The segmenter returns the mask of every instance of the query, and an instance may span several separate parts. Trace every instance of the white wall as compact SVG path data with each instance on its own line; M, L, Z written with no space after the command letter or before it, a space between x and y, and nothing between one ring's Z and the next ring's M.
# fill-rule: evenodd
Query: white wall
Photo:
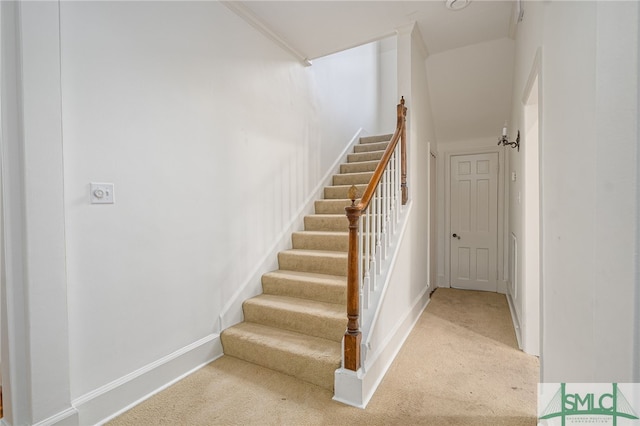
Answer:
M396 110L395 105L397 105L401 95L398 94L397 79L397 36L381 39L377 44L379 55L379 84L378 91L380 95L378 101L379 110L378 115L380 124L379 129L381 133L392 133L396 127ZM393 82L393 84L388 84L388 82Z
M403 238L398 247L398 261L393 270L382 303L372 339L372 351L377 351L382 343L391 340L393 335L407 335L428 300L429 289L429 180L430 144L437 145L435 136L425 62L425 52L413 26L400 30L398 37L398 75L399 93L405 96L407 111L407 182L409 202L403 209L408 209L407 223ZM398 345L390 348L397 351L402 346Z
M632 253L637 250L631 230L637 226L635 191L638 107L637 102L637 59L638 3L590 3L550 5L545 16L545 27L550 29L544 40L546 52L543 61L544 124L542 162L549 167L542 174L543 194L543 357L546 353L552 360L561 353L564 361L584 358L583 362L543 363L543 379L566 378L570 381L632 381L631 370L640 360L633 358L634 308L634 275ZM561 37L553 32L559 22L576 30ZM581 179L566 179L574 175ZM584 359L585 350L591 355Z
M521 120L521 96L538 48L541 48L541 142L542 322L541 381L549 382L633 382L638 380L638 348L633 346L638 311L633 253L638 249L633 230L637 229L638 64L638 4L633 2L526 2L524 22L519 25L514 94L514 120ZM513 230L523 230L522 216L512 198ZM513 153L512 167L519 171L523 166L522 157ZM512 124L512 128L523 128L522 122Z
M505 120L509 120L512 84L514 49L514 41L508 38L502 38L430 55L426 60L437 141L444 143L498 136Z
M436 145L425 61L425 52L415 26L410 25L399 29L397 39L397 59L398 93L405 97L407 109L407 181L409 201L402 209L402 220L395 235L390 238L397 243L390 248L393 256L382 263L385 286L373 299L380 301L378 306L373 305L368 309L375 313L373 323L363 325L363 367L357 374L343 369L336 371L336 382L335 399L364 409L403 343L429 300L429 176L430 144ZM370 317L366 311L363 316Z
M520 129L521 145L520 151L508 149L508 165L507 194L509 202L508 209L508 227L507 238L515 237L517 249L513 265L509 265L509 257L506 258L508 277L513 277L508 284L511 306L517 319L519 341L526 352L539 355L539 337L531 334L539 321L539 316L525 317L527 301L534 302L533 297L526 298L527 293L540 291L532 265L527 265L526 259L531 259L535 244L531 235L526 235L526 229L532 225L525 216L534 213L527 207L527 200L540 194L531 194L531 185L528 166L538 167L531 163L536 161L529 139L533 134L529 133L525 119L525 111L523 97L528 89L529 79L534 69L539 66L535 62L542 39L544 4L540 2L527 2L525 6L525 18L517 25L511 119L509 123L509 138L514 141ZM532 303L527 312L540 308L539 304ZM514 181L510 178L513 174L517 177ZM508 247L512 244L508 241ZM529 274L525 272L528 268Z
M33 257L19 261L32 277L28 289L33 298L24 301L29 329L25 375L16 375L27 395L15 404L20 424L79 414L79 423L92 423L122 408L218 354L219 321L226 302L243 286L259 288L259 269L275 265L267 256L285 238L282 231L296 221L308 198L359 128L371 134L380 131L376 100L380 95L378 46L370 45L317 61L311 68L306 68L218 2L67 2L19 4L17 47L25 57L24 80L24 159L27 181L9 188L28 201L27 225L31 238L24 241ZM114 182L115 205L90 205L89 182ZM35 233L43 223L56 225L42 233Z

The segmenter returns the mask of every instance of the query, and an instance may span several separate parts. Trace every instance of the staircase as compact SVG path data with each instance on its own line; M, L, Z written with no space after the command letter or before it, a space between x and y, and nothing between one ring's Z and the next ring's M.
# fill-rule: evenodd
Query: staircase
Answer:
M292 234L292 249L278 253L279 270L264 274L262 278L263 294L245 301L243 305L244 321L223 331L221 337L224 353L298 378L333 391L334 371L341 365L341 342L347 326L346 308L348 231L348 223L344 208L352 203L346 194L352 185L356 185L359 194L363 193L392 135L362 137L352 153L347 155L347 163L341 164L340 173L333 176L333 185L324 188L324 199L315 201L315 214L304 217L304 230Z

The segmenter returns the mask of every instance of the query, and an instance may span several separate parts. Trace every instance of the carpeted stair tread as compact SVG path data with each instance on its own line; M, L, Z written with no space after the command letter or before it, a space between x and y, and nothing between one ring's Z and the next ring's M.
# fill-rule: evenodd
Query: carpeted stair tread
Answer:
M370 180L373 175L373 172L358 172L360 173L355 173L337 174L333 176L333 185L343 185L364 184L368 184Z
M248 322L243 322L223 331L221 337L224 353L298 378L330 390L333 388L335 370L340 367L341 357L341 344L333 341L290 331Z
M379 162L379 161L375 160L370 161L363 161L347 163L342 163L340 166L340 174L365 172L369 171L374 172Z
M355 146L354 147L354 152L358 153L359 152L382 151L386 150L387 147L389 143L389 141L385 141L381 142L375 142L364 144L359 144Z
M293 297L302 298L346 305L346 294L347 282L345 276L336 276L324 274L296 271L279 270L266 273L262 277L262 283L264 294L284 295Z
M348 192L352 185L334 185L332 186L326 186L324 189L324 195L325 199L343 199L348 198ZM368 184L356 184L357 192L357 196L360 197L364 192Z
M339 251L344 252L348 251L348 232L324 231L300 231L292 233L292 244L294 249L318 250Z
M326 273L330 275L335 275L346 276L347 270L347 252L340 252L320 250L307 250L291 249L279 252L278 258L280 269L285 270L319 273Z
M347 161L350 163L354 162L369 161L375 160L378 161L381 159L384 153L384 149L380 151L376 151L359 153L352 153L347 155Z
M262 294L244 302L243 307L245 321L271 326L340 342L346 329L347 319L344 305L330 303L292 297L276 295Z
M380 135L366 136L360 137L359 142L361 144L365 144L381 142L386 142L391 141L392 137L393 139L393 134L386 134L384 135Z
M304 220L305 230L310 231L344 232L348 232L348 219L345 212L342 214L317 214L305 216Z

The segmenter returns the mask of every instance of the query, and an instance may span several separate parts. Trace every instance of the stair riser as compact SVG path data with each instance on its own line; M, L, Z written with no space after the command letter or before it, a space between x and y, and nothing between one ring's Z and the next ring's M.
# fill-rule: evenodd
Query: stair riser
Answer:
M352 173L371 172L375 171L379 161L374 160L372 161L368 161L349 163L344 163L340 165L340 173L343 174Z
M389 144L389 142L377 142L373 143L355 145L354 148L354 152L357 153L363 152L380 151L384 151L387 147Z
M373 172L365 172L367 173L344 174L334 175L333 180L333 185L341 185L368 184L370 180L373 175Z
M348 199L348 193L351 186L330 186L324 188L324 199ZM366 188L366 185L362 184L360 185L356 185L357 189L357 197L359 198L364 192Z
M345 207L351 205L351 200L345 199L337 199L333 200L319 200L315 202L315 214L333 214L346 215ZM356 199L356 203L360 202Z
M336 214L331 216L324 216L315 215L304 217L305 231L320 231L343 232L348 232L348 220L346 215L340 215Z
M321 215L307 216L305 219L305 230L315 232L349 232L347 215L337 214L328 216L326 215ZM362 215L359 220L365 227L367 223L367 219L366 215ZM374 223L372 220L372 226L375 226Z
M293 249L319 250L323 250L344 252L348 252L348 234L340 235L329 234L329 235L316 234L310 235L307 233L294 233L292 236Z
M343 315L338 316L332 315L315 315L312 313L306 313L260 305L254 298L246 301L243 307L244 315L244 320L247 321L306 334L313 336L330 340L337 342L341 342L343 336L347 326L346 307Z
M360 144L365 144L381 142L387 142L391 140L393 136L393 134L387 134L385 135L366 136L360 138L359 141Z
M319 386L329 390L333 390L335 370L340 367L340 360L310 358L289 353L285 350L279 348L262 345L255 342L232 335L223 333L221 339L225 354L295 377L299 379Z
M346 304L346 280L343 286L331 285L319 282L313 282L296 280L292 278L283 278L265 274L262 278L262 283L264 294L280 295L284 296L295 297L311 300L315 300L328 303L342 304Z
M280 269L287 270L327 274L331 275L346 276L347 270L347 260L346 255L338 257L315 255L302 255L294 253L280 252L278 255Z
M358 153L348 154L347 157L347 161L350 163L356 162L369 161L380 160L385 152L383 151L375 151L373 152Z

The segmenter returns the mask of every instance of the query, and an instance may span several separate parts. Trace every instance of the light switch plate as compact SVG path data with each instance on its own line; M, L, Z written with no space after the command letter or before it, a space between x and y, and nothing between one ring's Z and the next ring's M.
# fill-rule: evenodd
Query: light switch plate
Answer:
M114 183L90 183L90 198L92 204L114 204Z

